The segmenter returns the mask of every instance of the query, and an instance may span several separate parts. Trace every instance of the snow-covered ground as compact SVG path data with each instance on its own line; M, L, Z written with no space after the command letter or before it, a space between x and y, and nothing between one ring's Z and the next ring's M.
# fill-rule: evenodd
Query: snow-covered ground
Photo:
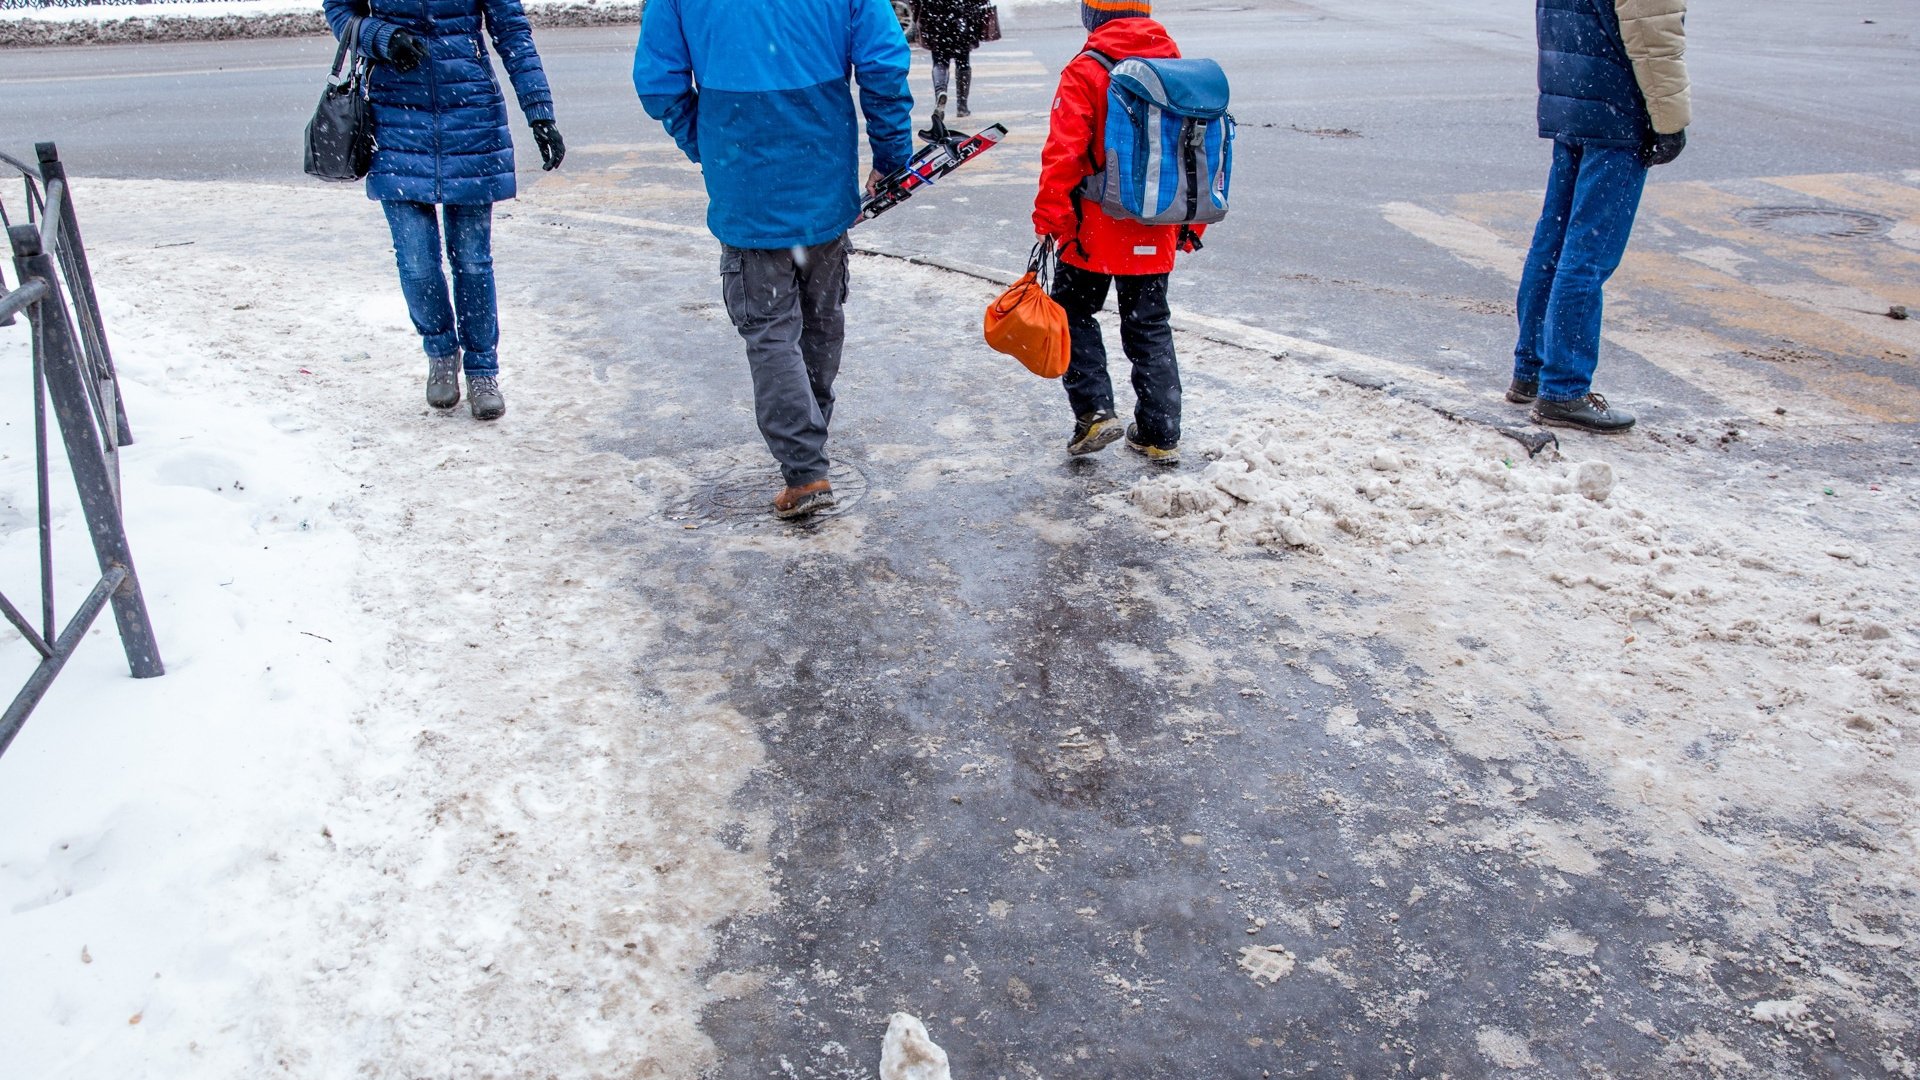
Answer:
M327 29L318 0L173 0L151 4L111 4L0 8L0 48L271 38L326 35ZM522 0L537 27L592 26L637 23L641 8L640 0Z
M1527 760L1545 740L1607 779L1625 819L1659 840L1646 854L1703 867L1743 903L1735 921L1750 935L1788 934L1797 913L1778 906L1781 865L1822 881L1839 931L1888 950L1914 946L1912 937L1865 930L1894 915L1863 896L1912 895L1920 843L1913 736L1920 724L1920 535L1912 529L1920 499L1909 483L1857 484L1711 449L1677 455L1657 429L1617 439L1563 431L1563 446L1531 461L1520 444L1491 429L1445 420L1419 404L1351 389L1283 363L1244 371L1271 391L1194 448L1213 460L1097 500L1109 511L1171 539L1217 549L1286 553L1259 576L1278 587L1307 573L1357 598L1352 606L1312 605L1312 634L1390 642L1422 675L1396 679L1394 665L1353 658L1392 688L1400 715L1431 715L1452 741L1484 760ZM1724 825L1755 820L1861 822L1900 839L1895 851L1776 837L1766 859L1714 836ZM1610 827L1543 821L1523 835L1470 838L1500 850L1539 851L1574 868L1625 842ZM1394 735L1338 714L1325 719L1327 734L1390 753ZM1784 440L1785 429L1724 428L1724 443Z
M707 1001L742 989L751 974L701 979L715 924L772 901L764 848L715 840L733 794L764 757L753 720L726 707L719 659L670 655L673 612L641 604L620 537L647 508L634 476L672 463L634 464L589 443L630 423L626 384L523 279L503 283L503 332L514 345L503 423L428 411L378 209L355 192L307 187L83 181L79 195L137 436L125 459L128 525L170 674L134 683L104 621L0 765L0 1045L22 1077L696 1075L712 1051L696 1020ZM1487 787L1439 792L1436 800L1500 809L1511 828L1415 821L1352 858L1384 867L1461 850L1505 852L1556 871L1569 890L1627 845L1736 912L1666 911L1677 936L1653 959L1678 987L1706 984L1718 944L1685 938L1691 916L1725 917L1752 949L1778 952L1789 994L1755 1004L1749 1018L1787 1030L1842 1010L1888 1039L1880 1061L1898 1073L1912 998L1856 972L1796 968L1792 942L1833 936L1894 961L1912 950L1920 828L1912 738L1920 686L1914 490L1904 479L1854 487L1649 431L1616 440L1577 435L1536 460L1505 436L1256 352L1182 338L1195 409L1182 470L1142 478L1033 527L1061 546L1096 528L1134 529L1191 553L1224 605L1254 602L1291 619L1298 639L1386 694L1387 715L1362 722L1347 706L1306 718L1370 764L1414 762L1435 739L1503 769ZM34 542L21 394L0 404L0 587L29 602ZM904 481L1052 467L1010 460L1000 429L899 451ZM537 244L578 244L580 265L613 258L606 241L539 222L568 189L536 186L496 231L503 262ZM1603 780L1602 807L1536 811L1534 769L1550 751ZM979 310L991 288L929 267L900 267L895 286L955 311ZM1134 657L1144 677L1200 683L1232 676L1202 644L1175 641L1172 654ZM643 273L658 280L710 280L710 244L651 248ZM859 545L863 523L835 531L711 540L790 549ZM1532 1061L1524 1036L1483 1028L1478 1037L1490 1060ZM87 576L69 498L59 519L69 581ZM24 333L0 330L0 369L24 381ZM1709 1031L1680 1048L1700 1061L1738 1058ZM1804 436L1756 425L1725 435L1731 447ZM1006 366L968 343L951 360L999 377ZM26 647L3 643L8 678L25 673ZM901 335L924 333L925 306L899 314ZM1595 943L1569 930L1560 953L1590 957ZM617 196L585 183L572 197L597 207ZM982 423L1025 422L981 406ZM940 424L972 431L964 408Z
M317 13L321 8L317 0L177 0L148 4L101 4L83 5L11 6L0 10L0 19L29 19L52 22L67 21L95 21L134 18L216 18L238 16L264 16Z
M764 894L756 869L708 838L705 820L758 759L747 725L687 687L671 719L626 691L634 661L657 632L659 613L637 609L616 561L590 557L630 486L621 461L582 449L577 433L604 427L622 399L537 317L508 302L507 334L544 363L508 374L509 419L488 427L420 402L417 349L395 286L378 208L353 190L84 181L80 195L137 443L125 452L126 520L169 674L131 681L105 618L0 764L0 1036L10 1077L525 1075L558 1060L575 1076L699 1059L699 930ZM24 393L8 393L0 465L0 582L24 608L33 601L32 472ZM70 495L58 519L68 581L85 577ZM25 387L25 333L0 330L0 367ZM5 641L0 664L17 681L29 667L25 643ZM254 215L222 228L209 207L247 205ZM206 222L183 247L167 222Z
M154 20L170 18L216 19L220 18L318 14L321 10L320 0L161 0L161 2L140 4L118 3L0 7L0 19L28 19L51 22L68 21L98 21L136 18ZM637 0L623 4L609 0L522 0L523 6L530 9L549 7L619 7L637 9Z

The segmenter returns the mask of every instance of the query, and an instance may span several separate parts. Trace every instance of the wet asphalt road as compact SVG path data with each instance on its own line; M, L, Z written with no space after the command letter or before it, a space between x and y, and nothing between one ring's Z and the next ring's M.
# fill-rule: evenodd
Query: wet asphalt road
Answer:
M1380 601L1334 593L1302 563L1194 552L1121 528L1085 529L1087 498L1131 484L1143 467L1116 450L1089 464L1057 461L1064 409L1042 386L982 402L978 387L1005 380L981 358L951 364L922 350L927 324L985 301L982 287L862 259L835 454L858 474L859 504L808 531L772 527L713 493L740 480L759 492L772 480L753 444L737 341L718 313L705 241L637 236L575 221L564 228L604 240L579 275L579 250L562 241L519 264L541 304L576 327L583 350L661 361L627 367L633 427L604 443L640 463L668 459L696 473L695 520L661 519L610 549L633 564L646 603L674 615L667 647L641 669L723 671L723 701L757 724L770 759L715 838L766 855L779 881L779 908L728 923L708 973L730 988L706 1013L725 1078L870 1076L884 1015L899 1008L924 1016L963 1077L1479 1076L1492 1072L1484 1031L1525 1033L1536 1076L1710 1075L1708 1062L1674 1050L1679 1034L1709 1029L1769 1075L1880 1075L1874 1040L1836 1020L1828 1037L1785 1039L1728 1008L1773 992L1779 952L1728 927L1728 900L1685 870L1620 849L1580 878L1493 849L1395 854L1392 838L1414 824L1501 827L1510 812L1483 807L1476 791L1525 788L1531 813L1553 819L1595 814L1608 788L1569 757L1485 761L1452 748L1434 724L1396 708L1378 673L1421 681L1383 642L1314 641L1314 609ZM1526 129L1529 59L1524 14L1498 4L1381 2L1357 16L1295 3L1180 7L1174 22L1190 52L1228 58L1251 130L1238 182L1285 194L1252 207L1181 283L1182 304L1484 379L1501 356L1510 286L1384 223L1377 206L1398 199L1531 189L1545 154ZM0 56L9 102L61 138L76 173L287 180L326 44L307 41ZM1895 171L1920 164L1885 132L1914 111L1910 42L1855 44L1862 18L1904 35L1914 17L1883 3L1772 5L1701 27L1744 46L1700 57L1702 109L1727 118L1724 140L1688 156L1675 175L1707 180L1799 171ZM544 34L577 170L627 163L660 137L623 87L629 30ZM1005 266L1024 253L1024 191L1013 183L966 189L977 218L905 216L870 243L934 247ZM700 212L689 175L643 152L641 163L578 202L693 225ZM1045 74L982 78L982 119L1044 106ZM1681 933L1716 949L1710 975L1683 983L1645 958ZM1071 49L1070 12L1040 11L1012 43L1054 64ZM1240 948L1286 944L1302 970L1266 986L1239 967ZM1394 743L1391 755L1360 754L1321 722L1342 707ZM1804 944L1809 961L1893 975L1846 943ZM209 73L93 82L87 72L144 65ZM1623 356L1622 379L1697 392ZM212 98L224 122L180 130ZM1294 127L1357 129L1357 140L1295 132ZM1859 106L1848 90L1865 81L1883 90ZM1235 392L1195 376L1196 397ZM1593 937L1548 949L1570 927ZM27 141L9 115L0 142ZM52 70L74 81L16 83Z
M1340 5L1278 0L1247 4L1173 0L1160 10L1189 54L1218 57L1233 75L1239 139L1234 219L1201 256L1185 261L1173 301L1193 310L1414 364L1476 388L1503 383L1511 354L1513 281L1393 225L1381 208L1408 202L1502 228L1509 243L1522 245L1550 155L1533 131L1533 49L1528 6L1485 0L1382 0ZM1698 5L1689 24L1697 118L1691 147L1676 165L1659 171L1635 248L1673 255L1730 245L1683 222L1671 229L1652 209L1662 188L1683 205L1718 200L1709 185L1746 184L1755 203L1848 206L1883 215L1906 213L1904 203L1814 200L1751 180L1799 174L1897 176L1920 167L1907 132L1920 108L1920 85L1907 76L1919 50L1920 16L1898 0ZM299 136L331 49L323 39L0 52L0 145L24 152L34 138L58 137L77 175L298 180ZM1025 261L1034 156L1054 75L1083 37L1070 4L1010 10L1007 40L980 53L977 120L1008 122L1016 142L973 165L965 204L899 212L864 241L899 252L938 251L1009 269ZM1804 373L1771 358L1805 349L1795 311L1756 328L1726 302L1696 304L1672 317L1715 334L1734 387L1677 370L1657 349L1608 349L1604 387L1658 421L1772 412L1738 391L1793 381ZM577 177L607 176L637 150L654 163L670 146L633 100L629 79L633 29L548 30L540 39ZM1811 347L1854 384L1874 419L1920 419L1920 382L1911 341L1893 364L1862 344L1830 348ZM1878 298L1920 306L1920 272L1907 257ZM1621 281L1613 299L1657 308L1670 279L1638 291ZM690 184L689 173L643 168L621 174L627 182ZM663 212L664 219L699 226L698 202ZM537 156L521 154L523 182L538 183ZM1764 239L1749 237L1740 254L1765 259ZM1802 259L1796 276L1819 279L1812 260ZM1886 434L1911 447L1910 427ZM1493 220L1502 206L1521 222ZM532 145L516 116L518 145Z

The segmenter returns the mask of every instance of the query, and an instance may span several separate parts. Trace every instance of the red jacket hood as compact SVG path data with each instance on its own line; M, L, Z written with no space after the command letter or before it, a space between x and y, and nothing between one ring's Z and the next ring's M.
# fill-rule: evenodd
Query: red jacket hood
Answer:
M1101 52L1117 60L1135 57L1154 58L1177 58L1180 54L1177 46L1164 27L1153 19L1142 17L1130 17L1112 20L1100 26L1089 35L1085 48Z

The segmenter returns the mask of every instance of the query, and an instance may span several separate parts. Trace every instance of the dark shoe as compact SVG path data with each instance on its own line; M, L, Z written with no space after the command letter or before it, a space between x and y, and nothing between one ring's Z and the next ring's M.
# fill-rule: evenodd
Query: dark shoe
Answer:
M1531 404L1535 402L1538 396L1538 379L1524 380L1516 377L1511 382L1505 393L1506 401L1516 404Z
M1551 426L1572 428L1598 433L1617 433L1631 428L1636 422L1635 416L1611 407L1603 396L1597 393L1590 393L1584 397L1564 402L1541 400L1534 404L1531 417L1536 423Z
M426 398L429 405L437 409L450 409L458 404L461 394L459 382L461 355L457 350L453 354L442 357L429 357L429 368L426 386Z
M782 519L800 518L834 506L836 502L829 481L824 478L804 485L788 486L774 498L772 505L775 515Z
M956 118L966 118L972 116L972 111L969 107L967 99L964 96L957 99L956 104Z
M505 414L506 405L496 376L468 376L467 381L467 391L472 417L477 420L494 420Z
M1115 413L1109 410L1085 415L1077 418L1073 434L1067 448L1069 454L1076 456L1091 454L1104 448L1120 438L1122 434L1121 426Z
M1179 463L1180 456L1178 446L1155 446L1141 441L1137 423L1128 425L1126 429L1126 439L1128 448L1142 455L1155 464L1172 465Z

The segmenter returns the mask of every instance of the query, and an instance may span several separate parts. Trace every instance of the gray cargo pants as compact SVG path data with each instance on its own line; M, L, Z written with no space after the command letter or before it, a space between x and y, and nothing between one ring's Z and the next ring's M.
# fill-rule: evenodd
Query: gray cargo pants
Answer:
M746 249L723 245L720 272L727 314L746 343L755 394L756 416L760 431L789 485L798 486L827 477L829 464L825 451L834 400L833 386L840 364L845 335L843 309L848 287L848 246L845 235L808 248Z

